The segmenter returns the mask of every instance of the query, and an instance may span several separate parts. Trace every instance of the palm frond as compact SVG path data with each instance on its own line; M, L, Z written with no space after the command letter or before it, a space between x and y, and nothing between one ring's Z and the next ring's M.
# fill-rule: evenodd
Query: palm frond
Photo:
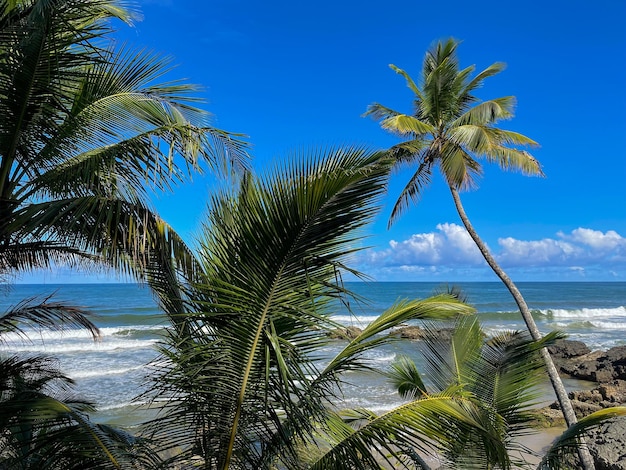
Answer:
M569 468L569 463L566 463L564 456L574 454L577 448L580 444L579 439L583 437L586 432L598 427L613 418L626 416L626 407L613 407L597 411L581 419L575 424L571 426L560 436L554 441L546 454L543 458L538 468L542 470L557 470Z
M509 119L513 117L513 110L516 101L514 96L508 96L482 102L470 108L460 116L449 124L449 128L452 130L460 126L468 125L481 126L491 125L503 119Z
M204 457L226 465L230 462L260 462L264 458L264 442L270 442L287 453L294 453L291 436L309 432L310 418L322 412L324 401L307 386L316 374L311 354L327 342L325 331L335 325L328 318L328 309L336 297L344 293L343 287L334 285L335 275L362 235L357 230L377 212L376 202L382 194L390 163L380 160L385 156L358 148L333 150L294 158L262 179L244 178L237 193L224 193L213 198L207 228L199 245L203 272L192 281L185 311L169 312L187 326L167 340L173 349L168 353L162 393L182 398L179 403L174 403L157 426L191 423L198 432L181 437L182 445L202 450Z
M355 338L348 343L326 366L320 377L326 376L330 374L334 376L343 371L356 369L355 361L366 351L392 340L388 335L382 337L381 333L386 331L410 320L441 320L445 319L450 320L462 315L468 315L474 312L474 308L461 302L449 295L442 294L425 299L409 301L400 301L385 311L372 322Z
M488 461L501 463L506 469L508 457L499 439L487 422L482 410L478 408L470 401L455 395L452 390L447 393L409 402L379 416L365 410L353 410L348 425L340 415L331 416L322 429L322 436L331 444L327 450L310 468L315 469L361 468L358 463L363 460L368 468L378 468L383 463L399 465L393 468L424 468L422 459L412 459L410 466L405 458L413 454L422 455L437 455L449 448L458 446L459 430L474 437L474 444L480 445L485 454L476 454L472 465L464 468L485 468Z
M397 389L398 393L402 398L409 399L417 399L427 394L427 388L414 362L406 356L400 356L392 363L390 371L385 374L394 388Z
M425 160L420 163L418 168L411 178L406 184L395 203L389 218L388 227L390 227L409 207L411 203L417 204L421 198L424 189L430 184L432 173L432 164L429 160Z
M485 79L490 77L496 75L501 72L506 68L506 64L502 62L496 62L477 74L465 87L463 91L463 95L468 94L474 90L482 86Z
M100 338L100 331L95 324L89 320L90 312L86 309L63 302L52 301L52 296L42 298L36 297L26 299L5 311L0 317L0 343L3 339L3 333L15 333L22 336L27 337L24 326L42 328L58 331L75 328L83 328L90 332L95 341Z
M451 141L449 141L444 144L439 163L441 172L449 186L462 190L470 189L476 186L476 181L478 177L482 175L482 168L473 156L462 147Z

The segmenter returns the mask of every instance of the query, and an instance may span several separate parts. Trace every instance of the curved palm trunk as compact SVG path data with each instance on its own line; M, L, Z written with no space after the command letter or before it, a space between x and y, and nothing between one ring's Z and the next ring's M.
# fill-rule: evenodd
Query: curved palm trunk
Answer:
M502 281L513 297L531 336L535 340L539 340L542 336L521 293L514 283L499 265L473 227L463 208L458 191L455 187L449 186L458 213L466 229L488 264L494 272ZM540 352L545 363L549 377L567 425L569 427L578 422L566 390L547 348L542 348ZM578 453L585 470L594 470L595 468L591 454L586 446L578 446Z

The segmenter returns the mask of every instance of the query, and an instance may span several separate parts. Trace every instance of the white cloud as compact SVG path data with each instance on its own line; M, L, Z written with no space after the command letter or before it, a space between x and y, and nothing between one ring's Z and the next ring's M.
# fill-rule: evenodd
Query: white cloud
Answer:
M398 267L405 271L410 270L415 270L420 267L447 265L451 263L458 266L471 266L482 265L484 261L477 248L464 228L455 224L446 223L437 225L438 232L415 234L408 239L402 241L390 240L388 249L380 251L369 251L366 256L367 261L372 264Z
M497 256L499 262L506 266L568 266L605 265L622 264L626 263L626 239L614 231L603 232L579 227L568 234L561 232L556 233L559 239L544 239L537 241L524 241L511 238L505 238L498 241L501 251Z
M491 253L505 270L516 270L526 277L543 276L548 280L555 276L571 279L574 275L587 278L592 275L597 278L626 279L626 238L611 230L606 232L585 228L578 228L568 233L558 232L555 237L536 240L522 240L511 237L498 239L498 248ZM471 280L489 275L487 266L477 248L464 228L455 224L445 223L437 225L437 231L414 234L406 240L390 240L388 248L381 250L368 250L360 255L358 261L362 270L378 277L401 279L403 275L419 277L436 276L460 277Z

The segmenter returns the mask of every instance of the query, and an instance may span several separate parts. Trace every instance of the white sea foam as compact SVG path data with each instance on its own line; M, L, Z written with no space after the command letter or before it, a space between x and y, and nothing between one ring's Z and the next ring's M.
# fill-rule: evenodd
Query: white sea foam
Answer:
M582 319L591 320L601 318L605 318L626 317L626 307L620 306L621 307L609 308L587 308L568 310L570 309L553 309L542 311L542 314L552 318L569 319Z
M334 315L330 317L334 321L346 326L356 326L362 328L366 327L373 321L378 317L374 316L367 316L345 315Z
M612 322L594 321L589 322L595 327L603 329L616 330L614 329L624 330L626 333L626 322Z
M107 370L94 370L72 371L68 371L68 374L71 378L76 379L105 376L110 375L121 375L138 370L144 369L143 364L138 366L111 369Z
M36 353L59 354L71 354L83 352L100 352L120 350L133 350L150 348L158 342L158 339L138 340L121 340L108 339L99 341L57 341L24 343L23 341L18 343L10 342L0 345L0 350L10 352L23 352Z
M60 340L81 339L92 340L93 337L89 331L85 329L67 328L68 329L54 330L24 329L22 334L14 333L3 333L2 340L7 343L13 343L24 342L25 339L32 342L37 341L51 341ZM99 328L101 338L113 336L129 336L136 331L153 331L158 327L147 325L133 325L131 326L124 326Z

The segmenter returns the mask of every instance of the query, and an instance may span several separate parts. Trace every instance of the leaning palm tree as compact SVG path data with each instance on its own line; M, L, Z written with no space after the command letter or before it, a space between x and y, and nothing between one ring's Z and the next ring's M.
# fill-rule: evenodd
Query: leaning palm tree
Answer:
M366 114L380 120L381 128L408 139L390 148L389 153L399 165L410 164L416 165L417 169L401 193L391 213L390 224L413 202L418 202L425 187L430 183L433 170L438 167L449 188L457 211L464 225L488 264L509 290L515 301L533 339L539 340L541 335L521 292L495 259L472 225L461 202L459 191L475 187L482 170L480 159L496 164L506 171L519 171L528 175L543 175L539 162L523 148L537 146L536 142L522 134L496 127L498 121L513 117L514 97L510 96L485 101L481 101L472 93L483 84L485 79L502 71L505 64L495 63L473 77L474 66L460 69L456 53L458 43L451 39L439 43L427 53L423 62L420 86L403 70L391 65L392 69L404 77L414 96L414 112L410 115L398 112L377 103L370 105ZM568 426L576 424L576 417L561 379L548 351L544 348L541 353L547 366L547 371ZM585 459L588 469L593 467L589 459Z
M318 448L323 436L337 438L340 417L332 408L341 400L341 378L346 372L370 368L362 353L393 339L383 333L389 328L415 318L448 318L474 310L448 294L421 300L399 302L374 321L336 355L328 358L329 332L340 326L330 318L340 301L351 298L341 280L341 272L353 272L346 264L351 253L359 249L363 226L378 210L377 201L383 192L390 165L379 154L357 148L331 150L314 155L293 157L266 177L245 177L238 190L223 191L212 199L206 226L199 239L199 271L184 283L186 299L181 310L167 311L175 327L168 330L156 367L155 382L150 393L161 415L147 427L155 437L164 439L159 448L177 450L172 462L193 462L199 468L211 469L248 468L374 468L375 463L415 455L414 449L437 445L438 439L453 439L453 425L483 437L493 452L503 456L500 444L474 417L472 403L460 404L449 396L396 410L377 419L367 413L369 424L349 439L335 440L336 446L315 462L303 461L302 449Z

